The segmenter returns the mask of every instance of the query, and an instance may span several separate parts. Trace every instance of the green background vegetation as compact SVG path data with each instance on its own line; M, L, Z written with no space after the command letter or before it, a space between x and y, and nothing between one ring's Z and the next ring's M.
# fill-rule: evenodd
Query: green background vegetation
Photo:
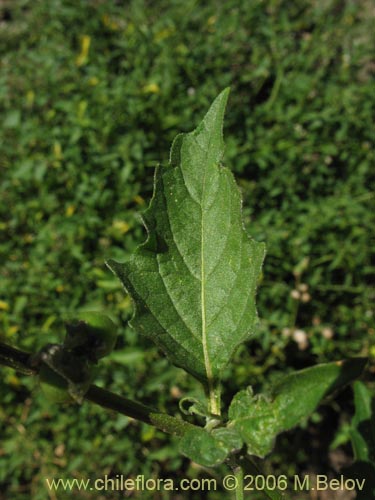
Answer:
M221 1L3 0L0 4L1 212L0 339L30 351L63 339L65 317L86 306L104 308L118 321L119 337L115 352L98 365L97 384L177 414L179 397L200 394L197 383L169 363L152 345L126 327L133 305L104 263L105 258L125 259L146 236L139 215L151 196L154 165L167 162L170 144L177 132L193 130L214 98L225 86L232 86L225 124L225 164L233 170L243 194L245 225L253 238L267 243L267 255L257 298L261 326L255 340L240 349L225 376L224 400L228 402L236 390L250 384L259 388L283 372L352 355L370 355L368 378L374 373L375 352L370 280L375 275L370 260L370 233L374 206L370 185L374 171L373 120L375 98L370 2L309 0ZM0 499L71 498L71 493L48 494L44 481L46 477L83 478L121 474L131 477L201 477L210 475L177 454L174 440L152 428L86 403L79 407L54 407L45 402L35 381L1 367L0 390ZM327 450L341 444L348 454L346 426L353 412L349 389L319 409L303 427L280 437L267 465L268 472L292 474L309 471L331 473ZM123 498L123 494L102 495L75 491L75 498ZM169 498L153 493L150 498ZM133 497L147 498L146 492ZM213 472L220 478L223 470Z

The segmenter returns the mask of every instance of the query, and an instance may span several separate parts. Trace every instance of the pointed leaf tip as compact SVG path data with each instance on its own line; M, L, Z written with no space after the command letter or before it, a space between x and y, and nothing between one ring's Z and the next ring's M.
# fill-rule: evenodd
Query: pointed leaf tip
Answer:
M170 167L156 170L153 196L144 218L149 237L124 264L109 262L111 268L123 283L135 302L135 311L131 324L137 331L151 338L167 355L173 363L183 368L206 384L218 381L222 370L228 362L238 345L249 338L256 326L255 290L264 255L264 245L250 239L243 227L240 193L231 172L220 164L224 146L222 132L225 107L229 92L229 87L216 98L200 125L193 132L178 135L172 145Z
M184 142L188 143L186 149L191 149L191 140L189 144L189 138L194 138L195 141L208 151L210 145L204 141L207 139L213 144L216 154L216 159L213 159L214 162L219 161L224 151L223 130L223 126L224 116L230 90L230 87L227 87L216 97L203 119L196 129L189 133L181 133L176 136L172 144L170 152L169 163L173 166L179 166L182 162L181 155L183 150Z

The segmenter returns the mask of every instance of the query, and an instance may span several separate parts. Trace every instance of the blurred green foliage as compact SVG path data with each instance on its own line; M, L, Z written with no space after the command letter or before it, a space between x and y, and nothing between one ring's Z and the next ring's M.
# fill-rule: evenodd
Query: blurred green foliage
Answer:
M258 296L261 327L255 340L240 351L226 375L224 397L228 402L235 389L251 384L260 384L290 369L358 354L375 357L371 280L375 274L370 258L370 236L374 203L370 188L373 177L374 44L371 35L371 2L307 0L232 1L162 0L155 2L140 0L3 0L0 4L1 213L0 226L0 339L31 351L63 337L63 318L84 307L103 307L118 321L119 339L115 352L98 367L97 384L178 414L178 399L183 395L195 395L200 389L180 370L170 366L155 348L126 327L132 305L103 262L109 258L124 260L145 237L139 215L152 193L153 166L167 162L170 144L176 133L193 129L219 91L230 84L231 95L226 117L226 165L232 169L243 191L245 217L250 235L267 243L267 255ZM45 477L101 477L105 474L192 477L206 473L178 456L172 439L146 426L86 404L81 407L49 407L32 381L1 367L0 498L45 500ZM290 443L281 438L270 469L292 472L310 462L307 450L292 453ZM335 416L348 410L345 400L336 400ZM309 428L294 433L297 446ZM311 425L324 426L324 411ZM75 492L77 498L93 498L85 492ZM294 456L289 466L279 465Z

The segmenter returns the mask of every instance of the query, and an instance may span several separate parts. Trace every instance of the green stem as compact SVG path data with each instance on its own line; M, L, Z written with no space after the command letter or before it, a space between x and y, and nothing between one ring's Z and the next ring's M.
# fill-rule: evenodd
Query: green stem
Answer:
M103 407L112 410L148 424L153 425L167 433L182 436L187 430L196 428L197 427L181 419L176 418L147 406L141 403L125 398L95 385L91 385L85 395L85 399ZM0 365L4 365L13 368L26 375L37 375L39 370L39 365L32 361L36 358L29 353L20 350L0 342Z
M236 484L235 496L235 500L243 500L244 498L244 475L243 468L239 465L237 465L234 469L233 471L237 481Z
M221 390L220 383L211 382L209 385L209 412L213 414L213 415L220 416L221 414Z
M189 429L197 427L181 419L176 418L147 406L141 403L125 398L95 385L91 385L84 398L102 407L112 410L148 424L153 425L167 433L181 436Z
M246 474L253 475L251 476L261 475L265 476L265 474L252 458L248 455L242 457L241 464L242 462L242 469L245 470ZM276 489L268 489L266 486L263 492L266 498L270 500L286 500L286 493L283 492Z
M26 375L37 375L37 370L31 366L31 355L28 353L14 348L4 343L0 342L0 364L10 367Z

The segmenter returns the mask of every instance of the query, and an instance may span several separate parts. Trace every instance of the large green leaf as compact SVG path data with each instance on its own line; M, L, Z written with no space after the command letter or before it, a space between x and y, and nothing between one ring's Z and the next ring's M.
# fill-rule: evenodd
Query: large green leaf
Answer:
M348 383L359 376L368 360L361 358L354 359L318 365L298 371L283 377L273 388L269 394L254 396L251 389L242 390L234 396L229 409L229 427L234 426L239 432L247 446L250 454L263 457L272 450L274 439L281 432L293 428L304 418L311 414L324 396Z
M200 125L193 132L177 136L172 146L169 164L156 169L154 193L151 203L143 217L149 236L128 261L122 264L112 261L108 264L134 299L135 311L131 324L137 331L150 337L167 355L173 363L185 369L210 387L218 381L222 369L227 364L238 345L249 338L257 322L255 303L256 284L264 256L264 245L251 240L244 229L241 212L241 198L232 173L220 164L224 148L222 133L223 119L228 93L228 88L217 97Z

